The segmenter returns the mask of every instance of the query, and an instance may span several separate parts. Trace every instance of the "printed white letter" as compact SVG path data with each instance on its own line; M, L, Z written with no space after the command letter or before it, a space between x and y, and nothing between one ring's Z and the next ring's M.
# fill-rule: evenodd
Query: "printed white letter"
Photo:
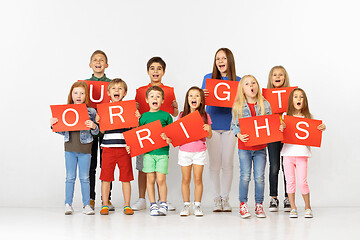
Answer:
M104 85L101 85L101 95L99 100L97 100L93 99L93 86L94 85L90 84L90 90L89 88L90 92L90 100L95 103L99 103L102 102L104 93Z
M141 148L143 148L143 146L142 141L146 139L150 141L151 144L155 144L155 143L150 137L151 133L149 129L141 129L143 130L136 131L136 134ZM147 132L147 135L143 137L140 137L140 133L142 132Z
M217 99L223 101L221 100L226 100L230 101L230 93L231 92L227 91L222 92L225 93L227 96L224 98L220 98L217 93L217 90L220 85L224 85L228 88L226 89L230 89L230 86L226 83L219 83L215 86L214 90L214 94Z
M276 91L272 91L272 93L277 93L278 95L279 108L282 108L281 97L281 93L286 93L286 90L278 90Z
M266 125L264 126L258 126L257 124L257 120L254 120L255 127L256 133L256 137L259 138L259 134L258 130L261 129L265 128L267 131L267 136L270 136L270 132L268 120L266 117L265 120Z
M77 111L76 110L72 108L69 108L65 110L62 115L62 120L65 125L70 127L74 126L78 123L79 119L79 115ZM75 113L76 117L75 122L71 124L67 123L65 117L66 113L68 112L71 111Z
M182 121L181 123L180 121L180 125L182 129L185 134L186 138L189 138L189 135L185 128Z
M303 140L308 138L309 136L309 132L306 130L299 127L300 124L304 124L307 127L309 127L309 124L308 123L303 121L304 122L299 122L296 124L296 128L300 131L305 133L306 135L303 137L299 136L298 133L295 133L295 135L298 139Z
M110 123L113 124L113 118L114 116L118 116L123 123L125 122L125 121L121 114L123 113L123 108L120 106L111 106L109 107ZM116 108L120 109L120 112L115 114L111 111Z

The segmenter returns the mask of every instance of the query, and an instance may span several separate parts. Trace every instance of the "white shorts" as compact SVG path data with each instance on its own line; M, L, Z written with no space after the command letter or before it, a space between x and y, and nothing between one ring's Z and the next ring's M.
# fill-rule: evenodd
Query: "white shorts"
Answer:
M199 165L203 165L207 164L206 157L206 151L198 152L187 152L179 150L178 157L178 164L181 166L189 166L193 164Z

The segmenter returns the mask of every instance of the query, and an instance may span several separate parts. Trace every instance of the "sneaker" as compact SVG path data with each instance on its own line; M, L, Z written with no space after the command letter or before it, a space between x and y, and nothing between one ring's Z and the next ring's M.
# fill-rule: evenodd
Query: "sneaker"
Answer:
M91 199L90 200L90 206L94 211L95 205L95 200Z
M304 217L307 218L313 218L312 210L311 209L307 209L306 208Z
M194 215L197 217L202 217L204 215L202 210L201 209L201 205L194 205L193 212L194 210Z
M134 213L134 212L131 208L130 206L125 206L123 210L124 214L127 215L133 215Z
M71 215L73 212L74 211L71 205L67 204L65 206L65 215Z
M284 211L286 212L290 212L291 211L291 207L290 202L288 198L285 198L284 201Z
M161 216L166 216L168 210L168 206L166 202L160 202L159 207L158 214Z
M298 214L297 209L293 209L290 211L289 218L297 218L298 216Z
M115 208L112 204L110 200L108 202L109 211L115 211Z
M261 218L266 218L266 215L263 208L263 204L261 202L260 204L256 204L255 207L255 213L256 217Z
M247 204L243 202L241 202L240 207L240 214L242 218L248 218L252 215L251 214L248 210Z
M224 200L224 198L221 199L222 209L223 212L232 212L232 208L228 201L229 199L227 196Z
M152 203L154 204L151 204L150 209L150 215L153 216L159 216L159 208L157 204L156 203Z
M279 207L279 200L276 198L272 198L272 196L270 202L269 207L269 211L272 212L277 212Z
M176 209L176 208L171 202L167 202L168 210L169 211L175 211Z
M102 215L109 215L109 207L107 206L102 206L102 210L101 208L100 213Z
M222 212L222 210L223 212L222 201L220 197L216 197L214 200L214 205L213 212Z
M143 210L146 209L146 202L145 198L140 198L131 206L132 210L137 211Z
M94 215L95 213L93 209L92 209L90 205L86 205L83 209L83 214L90 215Z
M189 216L190 214L190 208L191 204L189 203L184 203L184 206L181 212L180 211L180 216Z

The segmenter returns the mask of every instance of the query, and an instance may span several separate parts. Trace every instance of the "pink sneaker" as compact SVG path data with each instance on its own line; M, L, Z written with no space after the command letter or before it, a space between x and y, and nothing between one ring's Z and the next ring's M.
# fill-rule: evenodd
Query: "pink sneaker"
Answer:
M255 207L255 215L259 218L266 218L266 216L263 208L263 204L262 203L260 204L256 204Z
M240 207L240 214L242 218L248 218L252 215L251 214L248 210L247 204L243 202L241 202Z

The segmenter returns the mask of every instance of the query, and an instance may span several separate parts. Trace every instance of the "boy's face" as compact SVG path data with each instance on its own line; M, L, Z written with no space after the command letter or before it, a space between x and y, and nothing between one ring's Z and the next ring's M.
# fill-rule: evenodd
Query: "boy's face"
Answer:
M90 68L92 68L94 73L98 73L99 74L104 73L105 70L108 66L105 56L102 54L95 54L92 58L90 64L89 63Z
M151 90L153 91L150 91L147 98L146 97L146 102L148 103L150 108L150 112L155 112L159 110L164 101L163 98L162 93L159 91Z
M110 89L108 91L108 96L110 96L112 102L117 102L122 101L122 99L126 96L127 92L125 90L122 83L117 83L110 87Z
M160 63L155 62L151 64L148 70L148 74L150 77L152 83L161 83L161 80L165 72L163 68Z

